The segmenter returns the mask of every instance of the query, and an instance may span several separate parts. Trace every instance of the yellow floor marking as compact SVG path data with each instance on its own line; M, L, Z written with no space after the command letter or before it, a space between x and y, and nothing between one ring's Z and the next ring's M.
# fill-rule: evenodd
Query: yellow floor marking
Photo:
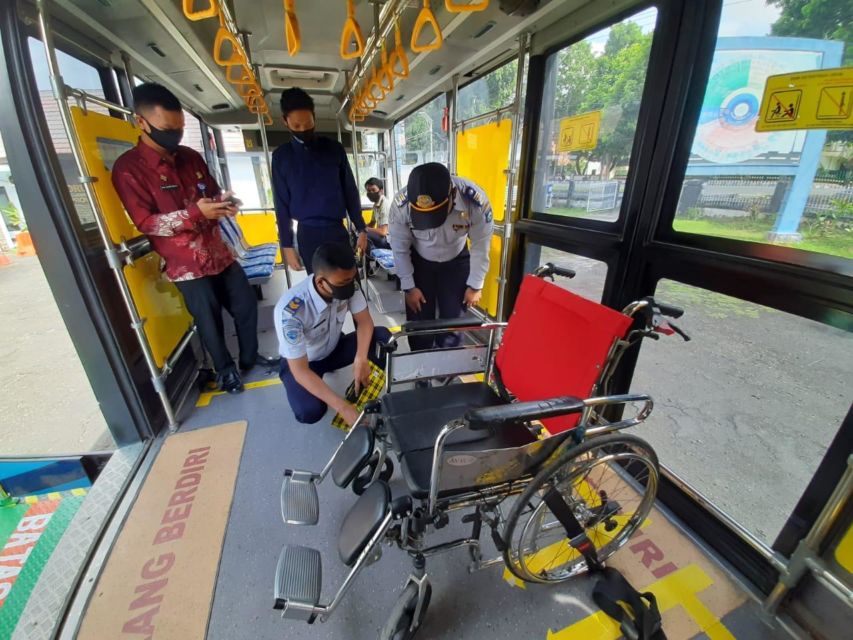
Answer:
M77 496L83 496L87 494L87 490L82 488L77 488L71 490L72 495Z
M47 494L48 499L51 500L61 500L62 497L60 493L56 492L51 492Z
M37 496L27 496L23 499L25 503L30 505L38 503L39 500Z
M227 392L219 391L211 391L209 392L203 392L200 394L195 406L198 408L208 406L213 398L217 396L225 395ZM271 386L280 385L282 381L277 377L259 381L247 383L244 385L246 390Z
M647 589L656 595L658 605L662 614L680 604L691 618L711 640L734 640L734 636L728 630L698 598L697 594L711 586L714 581L697 565L691 564L670 574L650 585ZM622 635L618 624L603 612L599 611L557 632L548 629L547 640L618 640Z

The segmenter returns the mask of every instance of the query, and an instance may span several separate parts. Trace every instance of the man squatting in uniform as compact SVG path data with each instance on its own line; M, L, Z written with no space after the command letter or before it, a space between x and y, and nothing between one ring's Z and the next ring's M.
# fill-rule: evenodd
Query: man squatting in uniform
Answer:
M357 408L333 391L323 380L323 375L352 364L356 391L369 384L371 373L370 361L382 367L376 342L388 342L392 333L385 327L375 327L363 295L356 287L355 280L357 274L355 256L348 244L328 243L319 246L314 253L312 261L313 274L287 291L277 303L274 314L282 359L280 374L291 408L298 422L310 424L318 422L325 414L328 406L336 410L350 426L359 418ZM342 328L348 312L352 314L357 331L343 335Z

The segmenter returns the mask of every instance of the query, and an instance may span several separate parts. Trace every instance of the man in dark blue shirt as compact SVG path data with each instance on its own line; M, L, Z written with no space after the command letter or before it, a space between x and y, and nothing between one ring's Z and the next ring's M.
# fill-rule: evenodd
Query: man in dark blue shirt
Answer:
M284 121L293 137L291 141L278 147L272 156L272 178L274 199L281 247L286 262L291 269L300 270L305 266L310 274L312 257L318 246L327 243L349 243L349 236L342 219L346 213L359 233L357 247L362 252L366 251L368 239L361 211L360 196L343 146L338 142L315 134L314 101L304 90L293 88L283 91L280 102ZM296 237L298 252L294 249L293 219L298 222Z

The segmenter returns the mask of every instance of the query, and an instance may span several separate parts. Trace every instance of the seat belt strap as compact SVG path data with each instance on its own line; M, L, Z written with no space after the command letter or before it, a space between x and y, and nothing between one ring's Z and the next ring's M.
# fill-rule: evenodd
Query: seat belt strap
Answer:
M569 539L570 546L578 551L583 555L590 573L602 570L603 566L598 559L596 548L587 535L575 516L572 510L556 487L551 487L544 496L544 502L564 528Z
M662 628L661 617L655 596L650 592L641 593L632 587L620 572L610 566L602 570L593 591L593 599L597 606L609 616L620 623L620 629L626 640L667 640ZM628 612L619 602L625 603L633 614L633 618Z

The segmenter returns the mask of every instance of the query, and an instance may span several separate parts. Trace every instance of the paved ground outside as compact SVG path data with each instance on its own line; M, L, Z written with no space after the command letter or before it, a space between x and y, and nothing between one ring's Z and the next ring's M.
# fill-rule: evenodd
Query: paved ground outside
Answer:
M674 336L644 343L631 390L651 394L656 403L652 418L634 432L654 444L661 461L766 542L772 543L812 476L850 406L853 375L853 335L831 327L726 296L666 280L659 285L657 296L662 300L685 308L685 316L677 324L693 337L689 344ZM606 274L604 263L545 248L540 261L570 266L579 274L571 281L559 279L560 284L591 299L600 300Z
M112 449L114 445L80 360L70 338L37 257L12 257L12 265L0 267L0 391L0 456L17 455L76 453L95 450Z

